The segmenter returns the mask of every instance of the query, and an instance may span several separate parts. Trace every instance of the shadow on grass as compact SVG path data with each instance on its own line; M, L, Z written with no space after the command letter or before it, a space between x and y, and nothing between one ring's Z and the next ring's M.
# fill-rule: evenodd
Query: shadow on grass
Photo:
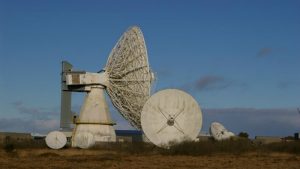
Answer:
M115 142L117 143L106 143L98 144L91 148L91 149L98 150L108 150L120 152L124 153L135 154L152 154L157 152L161 149L152 144L141 142L137 142L131 143L127 142L123 143L119 143Z
M125 143L104 143L98 144L91 148L91 150L101 150L112 151L118 153L135 154L150 155L154 154L169 155L189 155L194 156L207 155L211 155L221 153L226 153L238 155L244 153L254 152L261 153L269 153L273 152L286 153L296 154L300 155L300 141L285 142L268 144L254 144L251 140L245 139L231 139L233 140L215 141L214 140L195 142L185 142L171 146L169 149L160 148L152 144L148 143L141 142ZM47 148L44 141L29 141L25 142L7 142L2 145L4 152L11 153L17 150L15 149L30 148ZM107 159L103 158L104 161L109 160L118 159L118 157L111 159ZM54 154L43 154L43 156L51 156Z
M210 155L218 153L222 153L239 154L248 152L253 151L255 150L255 146L249 140L245 139L239 139L237 140L231 140L217 141L209 140L211 141L190 142L185 142L171 146L170 149L163 151L164 154L173 155L191 155L195 156L200 155Z
M216 141L210 140L212 141L192 142L186 142L178 144L173 146L168 150L163 151L164 154L173 155L190 155L194 156L201 155L210 155L218 153L227 153L237 155L244 153L254 152L261 153L273 153L271 152L283 153L300 154L300 141L284 142L279 143L263 144L254 144L251 140L245 139L234 139L232 140Z
M139 142L140 143L111 143L99 145L91 148L95 150L99 149L104 150L110 150L118 152L133 154L141 154L148 155L152 154L171 155L189 155L193 156L206 155L210 155L222 153L226 153L235 155L239 155L245 153L253 152L262 153L269 153L274 152L285 153L300 154L300 141L265 144L254 144L251 140L242 138L240 139L236 139L220 141L208 140L210 141L190 142L185 142L178 144L172 146L168 149L159 148L152 144Z
M263 145L261 145L257 148L261 151L272 152L276 152L289 153L296 154L300 155L300 141L293 141L289 142L275 143L274 143Z

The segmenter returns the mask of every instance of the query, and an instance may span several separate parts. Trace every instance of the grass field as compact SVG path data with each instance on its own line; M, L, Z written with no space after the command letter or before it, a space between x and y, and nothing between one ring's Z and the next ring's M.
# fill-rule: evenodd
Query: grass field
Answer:
M87 150L72 148L65 148L61 150L52 150L47 148L43 145L31 145L12 144L4 145L0 152L0 169L13 168L78 168L103 168L138 169L142 168L146 169L151 168L164 169L187 168L210 168L222 169L226 168L235 169L235 168L248 169L258 168L265 169L265 168L280 169L291 168L300 169L300 142L285 143L281 143L266 145L256 145L246 140L232 141L212 142L186 143L172 147L168 150L158 148L152 145L139 143L133 144L114 144L97 146L91 149Z

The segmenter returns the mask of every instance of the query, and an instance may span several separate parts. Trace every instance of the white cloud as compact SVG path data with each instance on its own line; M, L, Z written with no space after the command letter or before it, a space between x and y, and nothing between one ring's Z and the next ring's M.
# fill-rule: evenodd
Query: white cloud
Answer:
M14 132L25 132L32 133L30 132L46 134L50 131L59 129L59 120L55 119L45 120L29 120L18 118L10 118L12 119L1 118L0 121L0 129L1 131Z
M51 119L49 120L35 120L33 121L33 125L37 128L38 128L43 131L52 130L58 129L60 124L59 120Z
M49 108L42 108L25 105L24 102L20 101L17 101L12 103L13 107L18 111L18 113L35 118L40 119L49 119L55 117L53 116L58 116L59 114L58 108L51 109Z

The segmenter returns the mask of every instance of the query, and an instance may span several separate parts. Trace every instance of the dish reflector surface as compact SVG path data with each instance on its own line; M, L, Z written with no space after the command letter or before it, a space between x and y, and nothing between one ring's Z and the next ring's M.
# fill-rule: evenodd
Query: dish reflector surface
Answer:
M137 129L141 129L140 119L140 115L144 104L150 96L150 90L152 78L152 74L149 67L147 52L143 35L139 27L134 26L128 29L121 37L115 46L110 53L105 69L106 74L107 72L109 84L105 88L111 99L113 104L126 119Z
M156 145L160 147L167 148L173 144L179 143L183 141L191 140L195 140L202 127L202 113L198 104L194 98L188 94L180 90L174 89L167 89L158 92L151 96L149 100L145 104L142 111L141 116L141 120L142 128L145 134L150 141Z
M52 149L59 149L63 148L66 144L67 143L67 139L65 135L61 132L57 131L53 131L51 132L47 135L45 140L48 147Z
M228 139L233 136L234 136L234 133L230 132L221 124L217 122L213 122L211 125L210 130L210 132L214 139L220 141L220 140L224 140Z

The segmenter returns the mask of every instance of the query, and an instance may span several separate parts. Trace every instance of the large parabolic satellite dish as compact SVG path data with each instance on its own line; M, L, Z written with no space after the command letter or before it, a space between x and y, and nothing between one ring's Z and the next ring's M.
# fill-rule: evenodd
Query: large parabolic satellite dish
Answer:
M142 111L141 120L142 128L145 134L149 140L157 146L167 148L173 144L174 144L189 140L195 140L202 127L202 113L198 104L194 98L188 94L180 90L174 89L165 89L154 94L150 98L145 104Z
M105 69L106 74L107 72L108 78L107 93L109 94L114 105L125 118L137 129L141 129L141 124L140 120L141 112L144 104L150 96L151 83L154 78L154 76L149 67L147 52L143 35L141 31L138 27L133 27L126 31L115 46L110 54Z
M113 104L124 117L124 118L128 120L132 126L138 129L141 129L141 125L140 118L142 109L144 104L150 96L151 83L154 78L149 66L146 47L143 35L139 27L134 26L128 29L121 37L111 52L106 65L104 69L97 73L93 73L82 71L75 71L64 68L64 64L70 68L72 67L68 62L63 63L62 84L62 92L86 92L87 93L83 104L80 111L79 119L76 120L72 138L72 146L76 147L87 148L94 144L94 142L112 142L116 141L116 136L112 125L115 125L111 120L108 106L105 100L104 90L106 91L110 97ZM70 100L65 102L70 104ZM67 93L65 97L69 97ZM70 118L62 118L66 120ZM67 124L63 122L60 124Z

